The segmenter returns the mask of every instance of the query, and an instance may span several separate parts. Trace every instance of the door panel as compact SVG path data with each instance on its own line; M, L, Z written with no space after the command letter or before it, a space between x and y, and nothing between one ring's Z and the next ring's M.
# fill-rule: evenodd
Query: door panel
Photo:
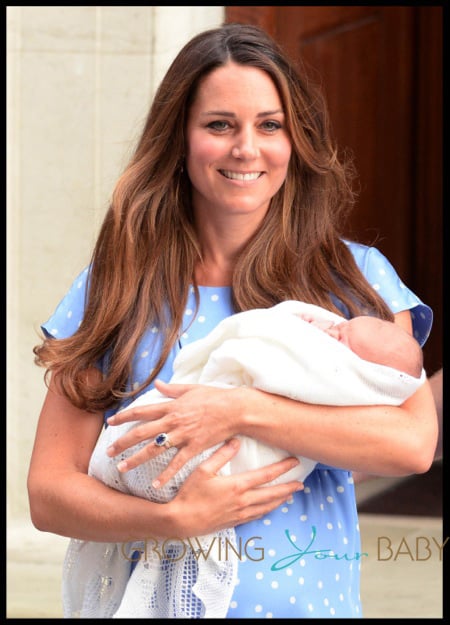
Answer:
M314 7L286 7L280 17L278 32L282 32L289 51L294 58L303 58L316 68L329 104L331 118L338 146L353 153L360 182L359 202L350 222L348 235L355 234L366 243L376 243L394 263L401 276L408 281L409 253L409 238L401 235L411 228L412 211L402 209L411 205L411 187L406 182L411 175L412 157L412 107L404 105L412 96L412 51L411 38L404 42L389 33L403 21L402 30L412 27L412 8L399 12L396 7L370 7L363 7ZM383 240L377 240L378 233ZM303 27L307 35L303 36Z

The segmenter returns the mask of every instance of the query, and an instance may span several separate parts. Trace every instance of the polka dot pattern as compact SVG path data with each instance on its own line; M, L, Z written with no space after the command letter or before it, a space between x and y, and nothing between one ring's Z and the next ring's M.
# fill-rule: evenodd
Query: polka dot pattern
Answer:
M359 579L362 556L354 492L354 484L350 473L319 463L305 482L305 488L265 517L236 527L236 540L242 549L236 584L226 618L362 618ZM431 330L432 311L404 285L389 262L378 250L346 241L358 264L369 282L394 312L410 309L414 334L422 346ZM231 292L227 287L200 287L200 307L194 319L195 301L191 287L184 315L185 326L180 329L180 342L182 346L206 335L224 318L232 313ZM51 317L42 327L47 334L56 337L68 337L76 331L82 319L87 277L87 268L78 277ZM137 347L130 387L137 388L145 381L156 361L162 343L157 326L151 326ZM172 364L180 345L175 345L159 377L168 381L172 374ZM100 365L106 367L106 357Z

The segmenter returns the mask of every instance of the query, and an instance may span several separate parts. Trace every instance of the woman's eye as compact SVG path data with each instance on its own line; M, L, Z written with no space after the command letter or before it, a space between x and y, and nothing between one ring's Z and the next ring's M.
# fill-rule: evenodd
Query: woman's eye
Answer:
M219 131L227 130L229 127L229 123L226 121L220 120L222 121L217 120L212 122L208 124L208 128Z
M265 121L262 125L265 130L272 132L281 128L283 128L282 127L281 123L276 121L270 120L266 121Z

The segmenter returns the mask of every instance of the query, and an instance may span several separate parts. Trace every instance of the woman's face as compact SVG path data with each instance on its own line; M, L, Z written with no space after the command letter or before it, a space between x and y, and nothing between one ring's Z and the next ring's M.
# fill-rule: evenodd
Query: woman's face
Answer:
M291 151L291 142L285 127L285 117L278 91L268 74L256 68L239 65L231 62L210 73L200 84L189 113L187 125L187 171L191 181L193 206L197 216L205 217L215 215L222 219L224 215L247 215L258 224L266 213L270 200L280 188L286 178Z

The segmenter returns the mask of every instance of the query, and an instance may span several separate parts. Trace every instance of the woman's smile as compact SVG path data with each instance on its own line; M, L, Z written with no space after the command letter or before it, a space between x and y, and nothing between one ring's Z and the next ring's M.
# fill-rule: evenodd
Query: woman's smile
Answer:
M218 171L226 178L237 181L243 182L247 182L254 181L260 178L264 173L260 171L256 172L240 172L228 170L222 170L222 169Z

